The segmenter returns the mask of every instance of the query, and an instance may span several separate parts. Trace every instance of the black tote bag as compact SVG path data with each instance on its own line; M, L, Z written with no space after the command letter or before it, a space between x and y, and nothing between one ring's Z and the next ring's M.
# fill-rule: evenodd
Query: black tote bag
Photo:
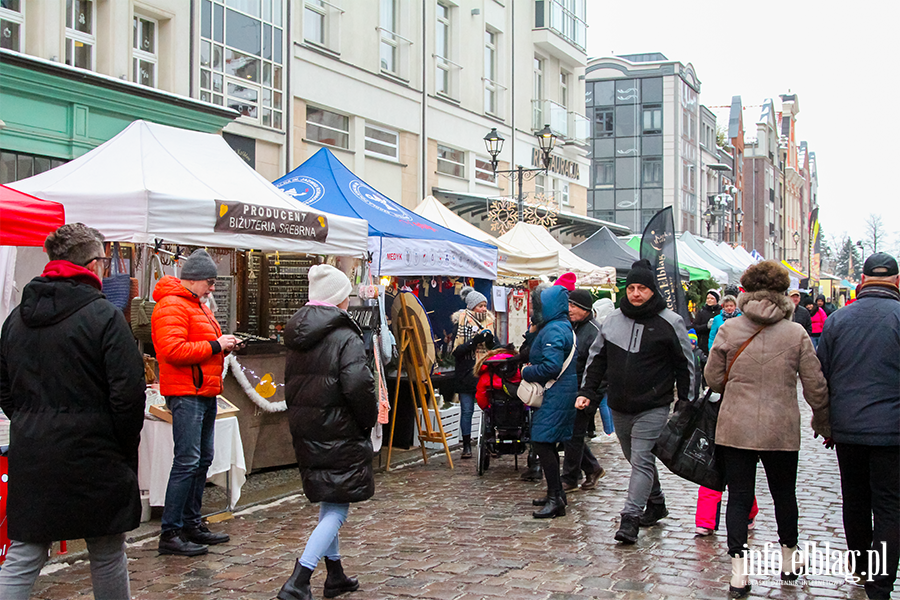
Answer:
M716 491L723 491L725 487L724 474L716 460L715 443L715 432L720 401L712 401L712 390L708 390L704 397L692 402L680 402L661 433L652 451L671 472L683 478Z

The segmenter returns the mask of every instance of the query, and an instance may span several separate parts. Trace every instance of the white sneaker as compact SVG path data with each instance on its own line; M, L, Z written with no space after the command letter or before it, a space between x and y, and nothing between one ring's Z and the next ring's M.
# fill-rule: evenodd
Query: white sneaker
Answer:
M613 433L606 435L606 434L599 436L601 437L600 442L603 443L610 443L617 442L617 435L614 433Z

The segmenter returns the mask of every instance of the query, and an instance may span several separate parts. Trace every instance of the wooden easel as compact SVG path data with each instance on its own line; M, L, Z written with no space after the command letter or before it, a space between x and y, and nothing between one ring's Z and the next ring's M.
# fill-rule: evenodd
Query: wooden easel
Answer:
M450 468L453 469L453 462L441 420L429 372L426 366L424 347L418 330L410 320L410 316L406 310L405 293L400 293L395 301L401 302L401 309L398 314L399 346L399 357L390 432L386 469L390 472L393 443L402 373L405 360L407 364L407 374L416 422L419 433L418 438L424 461L427 465L427 454L424 442L439 442L443 444ZM432 429L429 410L434 410L438 427L437 431ZM421 408L421 418L417 409Z

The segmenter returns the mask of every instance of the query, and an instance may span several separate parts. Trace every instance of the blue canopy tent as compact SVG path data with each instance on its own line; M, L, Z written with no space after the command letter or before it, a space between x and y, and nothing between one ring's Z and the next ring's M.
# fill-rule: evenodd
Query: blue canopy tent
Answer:
M465 236L426 219L386 197L357 177L326 148L322 148L294 170L275 181L274 185L293 197L297 201L331 214L366 219L369 227L368 249L371 256L372 275L424 276L436 275L479 278L493 280L497 277L497 247Z

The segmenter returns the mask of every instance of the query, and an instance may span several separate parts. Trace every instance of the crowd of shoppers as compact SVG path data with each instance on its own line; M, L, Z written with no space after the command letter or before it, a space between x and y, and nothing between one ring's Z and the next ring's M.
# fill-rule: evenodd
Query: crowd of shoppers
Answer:
M900 276L895 257L879 252L866 259L856 302L838 311L822 296L806 304L781 265L769 260L750 266L741 277L742 293L710 291L688 330L684 320L666 307L650 263L638 260L629 272L618 309L609 300L595 304L570 273L534 291L531 328L519 353L504 347L502 358L520 360L522 380L551 386L533 415L531 438L548 490L536 502L535 519L566 516L566 491L593 489L605 472L589 448L595 415L606 403L622 450L632 469L615 540L627 545L637 543L640 528L654 525L668 514L652 450L676 398L684 405L697 398L703 350L709 351L703 372L711 390L722 393L715 438L727 488L727 551L731 559L730 598L745 597L752 589L747 569L748 525L754 515L757 462L762 463L773 502L782 559L781 579L792 582L804 573L796 487L802 427L797 399L797 383L813 412L812 431L837 453L843 499L843 526L853 560L847 566L872 600L890 599L900 560ZM137 452L145 402L144 364L121 312L103 297L101 280L106 262L102 234L81 224L69 224L50 234L44 245L51 262L23 289L22 302L4 322L0 339L0 407L10 419L8 529L11 545L0 575L0 598L28 598L54 539L86 539L95 597L130 598L124 533L137 527L141 510L137 484ZM338 535L353 503L370 499L375 491L371 434L379 412L375 383L367 364L361 331L347 312L351 285L346 275L326 264L309 271L309 302L291 318L285 330L288 420L306 497L319 505L319 520L277 597L283 600L311 600L310 576L323 558L327 571L323 595L332 597L358 589L359 581L343 572ZM199 517L203 491L212 457L216 396L221 390L224 357L240 344L236 337L222 333L207 303L216 283L217 265L205 251L197 250L184 262L180 278L165 277L156 285L152 330L160 371L160 390L173 417L174 457L163 514L158 553L195 556L230 537L210 531ZM461 398L472 395L462 453L471 455L470 428L477 381L475 366L495 344L485 295L469 288L463 292L466 308L457 314L457 381ZM873 551L884 553L878 564L870 562Z

